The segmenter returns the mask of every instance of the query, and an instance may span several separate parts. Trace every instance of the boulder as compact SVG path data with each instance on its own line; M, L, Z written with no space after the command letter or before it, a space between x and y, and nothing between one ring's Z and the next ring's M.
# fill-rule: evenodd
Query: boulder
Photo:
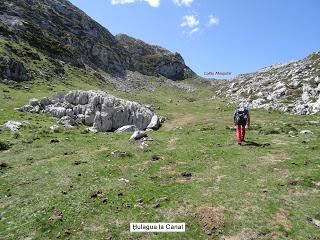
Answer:
M39 104L39 100L35 98L33 98L29 100L29 105L33 107L40 105Z
M78 124L83 124L85 120L85 116L83 114L80 114L76 115L76 117L74 121L74 124L80 125Z
M262 98L258 98L258 99L252 101L251 106L252 104L252 108L260 108L261 106L265 101L266 100Z
M313 134L313 132L309 130L304 130L300 131L300 134Z
M135 131L130 138L130 140L138 140L142 138L147 137L147 133L144 131Z
M129 132L134 132L140 130L134 125L127 125L119 128L115 131L116 133Z
M79 94L78 101L80 105L84 105L88 103L89 99L89 97L88 92L80 92Z
M73 110L69 108L70 109L66 109L66 116L73 116L74 114Z
M53 125L49 127L50 130L54 130L59 128L59 126L57 125Z
M23 124L21 122L13 121L9 121L5 123L4 126L5 127L9 129L11 130L9 131L15 131L19 130L22 126Z
M167 117L165 116L159 116L159 118L160 124L164 123L167 119Z
M159 129L160 125L160 121L158 116L157 115L153 115L153 116L148 126L147 125L147 129L150 129L155 130Z
M96 130L100 132L104 132L112 130L112 124L111 115L105 112L100 112L98 111L95 116L93 126Z
M72 126L74 123L74 119L69 116L63 116L60 120L61 123L67 126Z
M32 108L29 112L32 113L39 113L40 112L40 108L38 105L33 107Z
M83 123L96 131L102 132L113 131L127 125L133 125L137 128L131 130L146 130L147 128L155 130L160 127L160 120L151 109L138 103L117 98L103 91L80 91L71 91L66 94L62 93L56 93L52 98L43 98L40 102L34 99L30 100L29 104L19 109L20 111L37 113L42 112L48 112L52 117L63 118L61 122L71 125Z
M84 121L87 126L91 126L93 124L95 116L93 111L91 109L87 109L84 115Z
M68 94L66 94L64 98L66 102L73 104L75 103L75 100L77 95L77 91L73 91L69 92Z
M63 107L59 107L49 106L47 109L47 111L51 116L61 118L65 116L66 114L66 109Z
M49 105L51 104L51 102L49 98L45 97L41 99L40 102L40 106L44 108Z

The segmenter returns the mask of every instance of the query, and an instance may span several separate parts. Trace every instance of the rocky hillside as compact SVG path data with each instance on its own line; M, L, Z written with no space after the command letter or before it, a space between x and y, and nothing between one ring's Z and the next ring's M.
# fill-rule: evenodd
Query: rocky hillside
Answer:
M230 97L233 103L241 102L245 102L253 108L263 108L268 110L277 109L287 112L304 115L320 112L320 52L315 52L302 60L290 62L286 64L278 64L264 68L257 72L239 75L226 84L217 91L218 95Z
M130 54L133 60L134 65L134 69L144 74L149 75L155 75L159 74L168 78L176 80L183 79L193 76L194 74L185 64L184 60L178 52L174 54L166 49L159 46L149 45L140 40L136 39L124 34L120 34L115 37L120 43Z
M57 74L63 74L64 65L68 64L80 68L89 68L119 77L124 77L128 71L137 71L143 74L153 76L162 76L175 80L181 80L195 75L186 65L180 55L156 46L149 45L143 42L124 35L115 37L107 30L69 2L65 0L4 0L0 5L0 44L2 42L0 62L0 81L22 81L31 79L42 74L50 78L43 69L33 69L29 67L30 62L39 66L38 61L42 61L41 54L49 59L49 67L54 69Z

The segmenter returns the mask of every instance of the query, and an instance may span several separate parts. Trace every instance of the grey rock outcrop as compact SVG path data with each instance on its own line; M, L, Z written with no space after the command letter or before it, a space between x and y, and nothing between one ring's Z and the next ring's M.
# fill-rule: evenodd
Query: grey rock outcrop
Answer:
M15 131L19 130L22 126L23 124L21 122L13 121L9 121L5 123L4 126L5 127L9 129L11 131Z
M155 130L160 127L160 121L157 115L147 107L135 102L125 100L117 98L103 91L71 91L66 94L58 93L50 98L44 98L39 101L38 99L31 99L28 104L17 110L28 112L39 113L45 112L50 114L51 116L59 118L61 123L67 125L84 124L91 127L92 131L104 132L117 130L119 131L144 130L149 127ZM132 125L129 127L126 125Z
M242 74L227 82L217 91L218 96L228 97L232 103L236 103L243 102L248 104L252 108L262 108L268 110L278 109L282 111L301 115L312 114L320 112L320 52L316 52L303 59L298 61L294 61L286 64L279 64L270 66L254 73Z
M30 78L25 67L23 63L15 59L8 57L4 56L0 56L0 82L6 83L12 81L20 82L23 81L29 80Z

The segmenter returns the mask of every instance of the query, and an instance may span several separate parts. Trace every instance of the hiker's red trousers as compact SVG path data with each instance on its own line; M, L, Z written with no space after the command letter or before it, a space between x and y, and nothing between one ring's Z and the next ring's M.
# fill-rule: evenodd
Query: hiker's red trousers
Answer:
M245 125L236 125L236 135L237 143L241 143L244 140L245 136Z

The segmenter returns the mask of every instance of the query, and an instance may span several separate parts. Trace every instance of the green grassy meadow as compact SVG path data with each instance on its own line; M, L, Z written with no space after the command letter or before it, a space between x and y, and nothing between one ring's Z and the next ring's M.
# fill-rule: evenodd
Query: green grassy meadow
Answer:
M230 239L320 239L320 228L311 222L312 218L320 220L320 187L316 185L320 180L320 144L319 115L307 116L294 116L275 111L270 113L262 110L251 110L252 127L247 133L247 141L242 147L235 144L235 133L232 129L233 106L226 103L225 99L209 100L214 93L208 86L199 83L197 91L191 93L172 87L163 87L154 92L120 93L112 90L112 86L89 80L92 76L83 77L72 70L67 69L68 81L28 82L18 85L0 85L0 140L10 145L10 149L0 151L0 160L9 166L0 169L0 239ZM141 147L141 141L129 141L130 134L98 133L87 132L85 125L68 128L61 126L53 131L48 128L58 121L45 114L20 113L13 109L27 103L30 98L50 96L57 91L65 91L75 89L99 89L108 91L116 96L155 106L157 114L169 117L158 131L148 133L147 146ZM129 222L186 222L186 233L129 233ZM14 133L2 127L7 120L28 121L20 130ZM313 134L301 134L300 130L311 130ZM213 220L202 213L213 213ZM191 176L181 176L183 172L191 173Z

